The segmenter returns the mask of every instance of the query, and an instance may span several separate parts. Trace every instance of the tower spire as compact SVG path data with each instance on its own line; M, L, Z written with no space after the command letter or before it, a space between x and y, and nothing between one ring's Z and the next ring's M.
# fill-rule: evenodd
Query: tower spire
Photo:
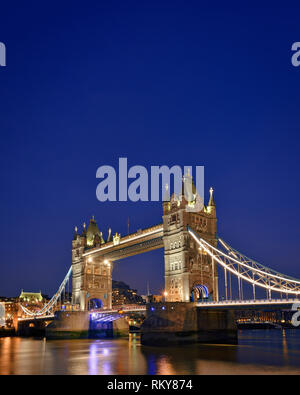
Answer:
M77 233L78 229L76 225L75 228L75 230L73 238L73 240L76 240L77 238Z
M86 237L86 224L84 221L83 226L83 230L81 235L82 237Z
M212 187L211 187L209 191L210 193L210 197L208 205L209 206L217 207L216 206L214 199L213 194L214 191Z
M170 196L169 185L167 184L165 184L165 193L163 199L164 202L166 202L170 201Z
M107 242L110 242L111 240L111 227L110 229L109 227L108 232Z

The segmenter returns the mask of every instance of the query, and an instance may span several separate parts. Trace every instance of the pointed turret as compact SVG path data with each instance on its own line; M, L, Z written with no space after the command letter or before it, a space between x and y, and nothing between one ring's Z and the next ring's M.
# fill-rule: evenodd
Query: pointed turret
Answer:
M78 232L77 234L78 229L77 226L75 226L75 230L73 238L73 240L77 240Z
M109 228L108 231L108 235L107 242L110 242L111 240L111 228Z
M105 242L103 236L103 232L100 232L100 234L101 244L105 244Z
M170 206L170 193L168 184L165 185L165 190L163 198L162 207L163 205L163 212L165 215L168 211Z
M86 230L86 224L84 221L83 226L83 230L81 236L82 237L86 238L87 231Z
M209 191L210 193L210 197L208 205L208 207L213 206L211 207L216 207L215 201L214 200L213 193L214 191L212 187L211 187Z
M163 199L163 202L169 202L170 200L170 195L169 186L167 183L165 186L165 191Z
M94 216L93 216L87 229L86 236L87 242L87 246L92 246L94 241L95 236L97 235L101 237L100 232L95 219Z
M213 215L215 218L216 214L216 205L214 200L213 193L214 192L212 187L211 186L209 193L210 191L210 197L209 202L207 206L206 211L207 213Z
M181 192L182 194L188 202L190 202L194 200L195 196L197 193L196 187L194 183L193 178L190 172L190 170L188 167L188 174L183 176L182 181L182 190Z

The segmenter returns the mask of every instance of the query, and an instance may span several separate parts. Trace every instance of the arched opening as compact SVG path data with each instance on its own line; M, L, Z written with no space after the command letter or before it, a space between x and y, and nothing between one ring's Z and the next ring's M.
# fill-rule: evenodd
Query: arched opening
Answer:
M197 284L193 286L191 293L191 301L194 302L205 300L208 300L209 298L209 292L207 286L199 284Z
M88 308L89 312L91 310L99 309L103 308L103 304L102 300L95 298L93 298L88 301Z

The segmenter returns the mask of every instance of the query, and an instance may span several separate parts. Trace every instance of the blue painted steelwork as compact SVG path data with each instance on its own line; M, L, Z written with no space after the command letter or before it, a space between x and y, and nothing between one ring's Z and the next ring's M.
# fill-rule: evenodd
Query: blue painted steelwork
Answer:
M197 299L207 299L209 296L209 292L207 286L199 284L198 284L194 286L192 290L192 296L195 290L198 296ZM193 296L192 297L194 300Z
M103 303L101 299L95 298L91 298L93 299L90 299L88 303L89 309L90 310L96 309L100 309L103 308Z
M123 316L119 314L114 314L96 313L91 313L90 317L93 322L99 322L97 323L104 322L111 322L121 318Z

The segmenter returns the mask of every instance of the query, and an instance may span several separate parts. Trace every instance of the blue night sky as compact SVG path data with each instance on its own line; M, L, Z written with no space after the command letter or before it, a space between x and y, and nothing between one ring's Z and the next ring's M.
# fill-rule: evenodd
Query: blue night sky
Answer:
M296 2L244 2L154 1L111 1L91 2L2 2L0 13L0 40L7 46L7 67L0 67L1 191L0 201L1 213L0 239L1 255L0 295L15 296L22 289L53 294L71 263L71 243L75 224L80 228L94 215L106 237L108 227L125 235L129 216L131 231L161 222L162 208L160 203L100 203L96 198L96 169L102 165L117 165L119 157L127 157L129 166L136 165L205 165L206 198L210 186L214 186L218 220L218 233L236 248L264 264L287 274L300 278L299 237L300 208L298 202L299 191L300 103L300 69L291 65L291 45L300 39L299 19L300 7ZM149 280L152 291L159 292L163 286L163 252L157 251L121 261L115 267L114 278L128 283L143 293Z

